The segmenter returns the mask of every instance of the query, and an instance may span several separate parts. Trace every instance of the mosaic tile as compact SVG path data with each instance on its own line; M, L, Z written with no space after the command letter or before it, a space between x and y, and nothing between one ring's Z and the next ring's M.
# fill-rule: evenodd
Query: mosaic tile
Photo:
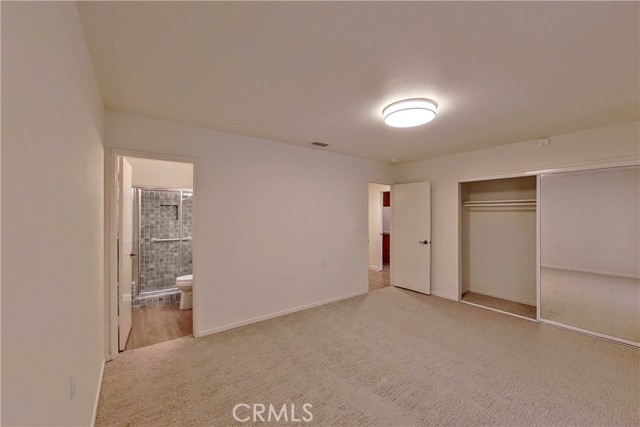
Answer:
M179 238L181 229L184 237L192 236L193 218L193 193L183 193L183 206L181 220L178 207L180 203L180 192L174 191L148 190L141 190L140 245L139 261L140 279L140 292L146 292L171 288L175 288L175 278L185 274L192 274L192 241L151 242L152 238L162 239L173 238ZM182 260L179 256L182 249Z

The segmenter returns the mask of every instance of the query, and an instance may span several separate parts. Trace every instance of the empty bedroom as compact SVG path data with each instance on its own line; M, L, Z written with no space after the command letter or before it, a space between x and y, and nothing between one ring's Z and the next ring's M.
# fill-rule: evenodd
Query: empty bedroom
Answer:
M272 2L2 1L1 10L1 425L6 426L341 426L348 427L463 426L640 426L640 2Z

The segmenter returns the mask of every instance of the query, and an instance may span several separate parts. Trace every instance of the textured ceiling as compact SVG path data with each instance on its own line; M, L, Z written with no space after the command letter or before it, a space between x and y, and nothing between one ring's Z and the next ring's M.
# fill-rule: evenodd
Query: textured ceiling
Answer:
M79 9L106 108L294 144L307 145L316 140L331 144L327 150L385 161L396 157L405 162L639 119L640 83L640 3L527 2L473 3L415 2L282 3L262 2L80 2ZM440 103L438 118L426 125L408 130L384 126L380 115L384 105L408 97L429 97Z

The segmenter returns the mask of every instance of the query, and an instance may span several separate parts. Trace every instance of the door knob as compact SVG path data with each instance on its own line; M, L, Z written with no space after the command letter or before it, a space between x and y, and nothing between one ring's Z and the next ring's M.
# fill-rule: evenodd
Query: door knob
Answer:
M423 240L425 241L419 241L419 244L426 245L430 243L428 240Z

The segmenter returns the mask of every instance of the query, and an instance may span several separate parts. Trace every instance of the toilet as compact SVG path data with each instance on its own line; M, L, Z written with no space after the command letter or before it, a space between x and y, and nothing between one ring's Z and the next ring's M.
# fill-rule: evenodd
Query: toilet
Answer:
M191 309L192 307L192 291L193 273L188 275L180 276L176 278L176 284L178 288L181 292L180 299L180 304L179 308L182 310Z

